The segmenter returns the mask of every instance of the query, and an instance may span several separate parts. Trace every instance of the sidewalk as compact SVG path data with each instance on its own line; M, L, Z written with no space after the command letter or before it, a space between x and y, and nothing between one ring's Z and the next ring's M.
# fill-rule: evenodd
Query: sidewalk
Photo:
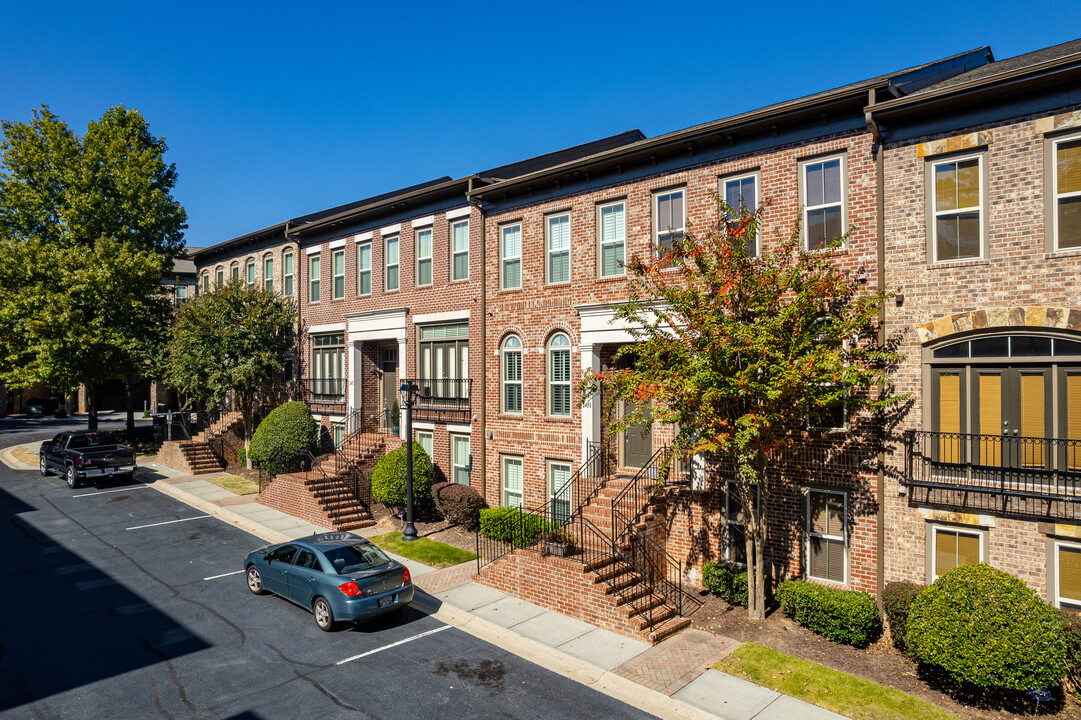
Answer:
M472 581L476 568L475 561L440 570L388 553L392 557L408 566L418 591L414 605L437 619L539 665L655 715L666 718L744 720L828 720L842 716L711 668L735 649L739 642L693 629L685 630L653 646L525 601ZM176 499L273 544L328 530L259 504L253 496L238 496L207 481L206 476L194 477L155 462L140 465L139 480ZM16 469L37 469L14 459L9 449L0 450L0 461Z

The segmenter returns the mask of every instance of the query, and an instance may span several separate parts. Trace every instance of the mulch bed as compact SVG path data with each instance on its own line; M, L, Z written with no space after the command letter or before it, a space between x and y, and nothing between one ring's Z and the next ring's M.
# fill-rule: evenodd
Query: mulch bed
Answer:
M929 676L915 663L893 647L887 634L869 647L862 650L834 643L797 624L778 609L772 610L763 621L754 622L748 619L746 608L732 605L703 591L704 605L691 616L693 627L746 642L755 642L781 652L894 688L933 703L966 720L982 720L1029 717L1036 715L1036 703L1026 695L1020 700L1015 696L1005 698L966 694L941 679ZM1054 702L1040 704L1038 716L1060 720L1081 720L1081 702L1075 694L1059 695Z

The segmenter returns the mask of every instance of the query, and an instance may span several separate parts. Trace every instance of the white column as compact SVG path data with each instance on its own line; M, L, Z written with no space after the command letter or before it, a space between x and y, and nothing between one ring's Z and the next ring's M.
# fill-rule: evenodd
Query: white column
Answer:
M405 337L398 339L398 386L408 378L407 357L406 351L407 347L407 342ZM400 417L399 428L399 435L402 439L406 439L405 419L404 414ZM398 393L399 401L399 406L401 406L400 393ZM403 414L405 409L402 409Z
M599 440L601 435L602 399L598 394L594 394L584 404L582 408L582 457L584 462L586 458L588 443ZM593 345L579 345L582 370L600 373L600 359L598 349Z
M363 368L362 342L357 341L349 344L348 397L349 413L361 410L363 406ZM347 432L352 432L360 428L347 428Z

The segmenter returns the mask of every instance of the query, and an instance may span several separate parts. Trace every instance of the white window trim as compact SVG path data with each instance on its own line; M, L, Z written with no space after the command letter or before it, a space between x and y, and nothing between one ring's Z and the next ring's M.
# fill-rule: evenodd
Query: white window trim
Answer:
M434 218L433 214L428 216L412 220L410 224L412 228L416 230L434 225Z
M1057 137L1052 140L1051 164L1050 168L1052 185L1051 198L1051 220L1055 252L1072 252L1081 250L1081 246L1077 247L1061 248L1059 242L1059 203L1061 199L1073 198L1081 196L1081 190L1070 193L1060 194L1058 190L1057 151L1059 144L1066 142L1073 142L1081 140L1081 134L1072 134L1067 136Z
M841 207L841 228L842 236L848 229L848 199L847 160L845 152L800 160L798 164L799 168L798 184L799 188L799 201L801 208L801 243L803 250L812 251L809 247L809 238L807 232L808 211L839 206ZM840 162L839 168L841 192L841 198L839 203L826 203L812 207L807 204L806 193L807 186L806 177L807 167L827 163L837 158ZM827 250L829 246L829 240L820 248L815 251ZM846 247L846 242L838 246L842 249Z
M274 259L272 255L267 255L263 257L263 284L265 289L273 289ZM269 268L270 272L267 272L269 262L270 264Z
M760 203L761 174L759 170L721 177L719 180L719 192L722 199L727 197L726 187L727 183L742 181L749 178L754 180L754 206L756 210ZM761 235L761 227L754 237L755 247L755 252L753 257L761 257L762 252Z
M522 265L523 225L519 222L499 226L499 233L500 280L500 290L519 290L523 287L524 276ZM519 244L518 255L514 256L508 256L504 255L504 233L508 230L518 227L519 235ZM519 285L512 287L506 286L505 268L508 260L517 260L519 268Z
M456 282L468 280L470 273L469 263L470 245L469 230L468 207L465 213L465 218L452 221L450 224L449 241L451 266L450 267L450 282ZM457 225L466 225L466 249L463 251L455 251L454 246L454 230ZM455 257L462 254L466 255L466 274L462 277L455 277ZM450 213L448 213L448 220L450 217Z
M374 235L373 231L367 231L354 236L354 243L372 242Z
M731 559L731 537L728 531L728 525L735 525L743 528L746 533L746 523L741 520L734 520L729 516L730 504L730 498L736 490L736 481L727 479L725 487L725 495L724 499L725 503L724 511L725 525L725 534L724 561L736 567L746 567L746 563L742 563ZM757 502L761 502L760 497L760 490L756 487L754 490Z
M430 222L426 225L417 227L414 235L415 239L414 243L415 247L415 287L431 287L434 283L434 231ZM430 280L427 284L419 282L420 274L420 265L423 260L428 260L431 267ZM427 232L429 236L429 254L426 256L420 256L420 237L423 232Z
M331 256L332 264L332 300L344 299L345 295L345 278L346 274L345 265L345 253L344 249L332 250ZM340 275L335 272L335 258L340 255L342 259L342 272ZM338 296L337 294L338 279L341 278L342 295Z
M469 434L450 432L449 435L451 478L451 482L459 484L471 485L472 455L471 437ZM455 461L455 441L459 438L464 438L468 445L466 465L458 465ZM468 479L466 483L457 483L456 477L458 468L464 469Z
M458 209L447 211L445 216L447 220L455 220L461 218L470 216L471 212L471 207L464 207Z
M930 161L930 173L929 177L930 191L930 231L933 259L934 264L943 264L967 262L981 260L986 256L985 249L985 229L986 211L984 204L986 181L985 171L986 165L983 152L963 155L941 157ZM936 167L943 164L959 162L976 158L978 164L979 186L979 203L975 208L967 207L944 211L937 211L937 185L934 181ZM979 254L975 256L946 260L940 260L937 255L938 248L937 237L937 220L940 215L955 215L974 211L978 214L979 240Z
M676 187L653 191L651 199L652 231L652 240L655 256L660 258L660 238L662 234L667 235L686 232L687 204L687 192L686 187ZM677 228L668 228L662 233L662 228L659 227L659 200L663 197L680 194L683 201L683 224Z
M545 350L545 373L547 402L546 413L549 417L568 418L573 415L573 395L571 378L573 374L573 366L572 347L569 336L566 332L560 331L553 334L546 344ZM552 379L555 366L553 358L554 352L563 352L567 352L571 369L570 376L567 381L556 381ZM568 394L568 413L556 415L553 411L554 388L558 386L567 386ZM567 346L553 346L554 339L561 336L567 338Z
M1075 542L1070 542L1054 539L1053 542L1053 578L1055 591L1054 594L1053 603L1056 608L1061 608L1064 600L1070 609L1081 609L1081 598L1074 599L1068 598L1064 598L1061 594L1059 551L1060 547L1065 547L1081 551L1081 543Z
M566 285L572 283L573 273L571 245L572 227L573 222L570 211L564 211L545 216L544 222L545 228L545 263L544 270L546 285ZM568 221L568 245L566 250L557 251L561 253L566 252L568 260L568 280L557 282L552 281L550 276L551 264L551 258L554 253L551 246L550 224L552 220L560 219L566 217Z
M514 415L522 415L524 411L524 347L519 336L515 334L511 334L504 339L500 346L500 363L501 389L500 408L502 413ZM519 380L511 381L506 380L506 354L518 353L520 357L520 363L522 371L522 376ZM508 385L517 385L520 391L519 395L522 407L517 410L508 410L506 404L506 389ZM507 343L511 337L517 338L520 344L517 348L507 348Z
M291 288L289 293L286 293L286 278L294 279L295 270L295 260L293 252L285 252L282 257L282 270L283 274L282 279L282 287L283 295L290 296L292 295L295 288ZM289 273L285 273L286 267L286 258L288 258L294 262L294 271ZM295 285L295 279L293 284Z
M321 281L322 271L321 255L309 255L309 304L317 304L321 302L322 294L322 285ZM313 290L315 283L319 283L318 287L319 289L318 299L312 299L313 295ZM319 261L319 277L315 277L314 270L314 262Z
M372 274L372 264L373 256L372 243L370 241L357 244L357 261L358 265L357 282L357 294L362 297L371 295L373 291ZM362 256L362 251L366 245L368 249L368 262L366 270L360 267L360 260ZM361 278L366 272L368 275L369 283L369 288L368 292L361 292Z
M506 465L507 461L515 462L519 463L521 470L522 486L517 492L521 499L521 503L515 507L525 507L525 490L524 457L515 455L500 455L500 478L501 504L504 506L511 506L507 500L508 494Z
M254 256L245 262L245 285L249 288L253 288L256 286L257 282L256 262Z
M931 541L930 556L931 576L932 582L940 577L937 573L937 530L944 530L950 532L972 535L978 536L979 541L979 562L987 562L987 554L985 541L984 537L985 533L982 528L965 528L951 525L937 524L931 524Z
M341 249L345 247L346 241L345 237L337 240L333 241L328 244L328 249L333 250Z
M805 494L804 502L805 528L804 555L806 562L804 573L807 579L822 583L846 586L850 583L850 555L848 509L848 493L844 491L815 488L807 488ZM839 582L828 578L823 578L811 575L810 550L812 537L820 537L827 540L842 540L844 544L844 559L843 580ZM829 495L841 495L843 499L843 513L842 517L843 525L841 536L821 535L812 531L811 504L811 496L814 492Z
M556 501L566 502L568 507L568 517L570 512L572 489L568 483L565 496L561 498L557 498L556 493L556 489L553 485L553 479L552 470L554 466L566 466L568 473L568 480L573 477L574 471L574 466L572 462L564 460L547 459L545 463L545 481L548 499L554 509Z
M626 276L627 246L627 203L625 199L603 203L596 205L596 235L597 239L596 248L597 276L601 278L611 278L622 277ZM623 226L623 237L606 241L602 240L602 211L606 208L618 205L623 205L624 226ZM619 272L607 275L603 274L603 249L606 244L616 244L621 242L623 246L623 258Z
M384 292L396 292L400 290L401 286L401 264L400 260L401 250L401 241L399 235L388 235L383 237L384 251ZM396 242L398 251L398 260L394 263L389 263L389 254L388 250L389 244L392 240ZM393 289L388 287L389 273L390 268L398 268L397 286Z

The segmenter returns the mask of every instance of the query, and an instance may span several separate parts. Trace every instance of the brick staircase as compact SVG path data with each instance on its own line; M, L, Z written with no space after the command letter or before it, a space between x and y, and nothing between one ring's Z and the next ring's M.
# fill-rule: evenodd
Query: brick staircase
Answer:
M225 414L208 428L194 435L191 440L175 440L163 442L156 459L165 465L192 475L205 474L224 471L227 465L212 452L207 440L208 434L230 435L239 442L243 435L243 418L239 412L234 411Z

